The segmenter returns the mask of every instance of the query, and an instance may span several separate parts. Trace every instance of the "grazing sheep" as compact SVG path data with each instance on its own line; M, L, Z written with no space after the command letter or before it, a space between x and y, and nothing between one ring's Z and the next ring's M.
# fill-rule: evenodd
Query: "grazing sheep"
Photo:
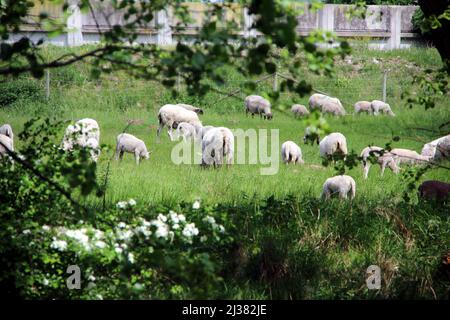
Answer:
M450 159L450 135L446 135L448 136L443 137L438 143L436 147L436 152L433 158L434 161L439 161L445 159Z
M126 133L122 133L117 136L117 140L116 151L115 156L116 160L122 160L124 152L131 153L135 155L136 164L139 165L140 158L149 159L149 153L144 142L136 137L130 134Z
M443 201L449 200L450 190L450 184L434 180L430 180L422 182L418 189L418 197L429 200L435 200L441 202L445 202Z
M395 148L390 151L390 153L397 157L396 158L397 165L402 163L407 164L422 164L427 162L431 160L431 157L427 156L420 155L415 151L407 149Z
M368 159L372 154L376 157L377 161L381 168L381 176L383 176L386 167L389 167L396 175L400 170L396 162L396 157L389 152L385 152L381 155L382 148L375 146L370 146L372 147L367 147L363 149L360 155L362 159L363 167L364 178L367 179L369 171L371 164Z
M227 158L227 164L231 165L233 161L234 143L234 136L232 132L227 128L223 127L217 127L209 130L204 136L202 140L202 166L212 165L215 167L222 165L226 156Z
M256 95L250 95L245 98L245 108L246 114L251 113L253 118L254 114L258 114L265 119L272 119L273 117L271 110L271 105L269 101L260 96Z
M184 138L182 139L186 142L190 139L194 139L196 136L196 127L186 122L183 122L179 123L175 121L173 124L172 128L177 130L176 131L174 139L178 140L180 136Z
M311 96L308 101L309 107L311 111L318 109L321 111L321 105L322 105L321 101L328 96L325 95L317 93L316 93L312 95Z
M368 114L372 114L373 112L371 105L371 102L367 101L359 101L354 104L354 108L355 114L357 114L363 112L367 112Z
M180 123L185 122L195 126L197 125L201 125L201 121L199 119L197 114L193 111L188 110L181 106L171 104L167 104L160 108L158 114L158 118L159 126L157 130L157 142L161 141L160 140L160 134L163 127L166 126L168 129L168 134L171 141L173 141L172 133L173 129L173 123L176 122Z
M354 199L356 192L356 184L353 178L347 175L339 175L327 179L323 185L323 190L320 198L327 200L332 196L338 194L340 199L347 199L350 194L350 199Z
M334 155L341 155L345 156L348 154L347 149L347 144L346 139L344 135L340 133L331 133L322 139L319 144L320 156L327 158L331 157Z
M292 105L291 110L293 113L295 117L301 117L309 114L310 113L304 105L297 104L293 104L295 105Z
M203 109L195 107L191 105L180 103L177 104L177 105L182 107L186 109L187 110L193 111L199 114L204 114Z
M304 162L302 158L302 153L300 148L297 144L292 141L287 141L282 144L281 150L282 159L286 165L287 164L291 163L295 164L297 163L304 164Z
M211 125L205 126L197 126L199 125L195 126L197 140L201 141L206 133L210 130L214 128L214 126L209 126Z
M13 141L10 137L3 134L0 134L0 143L1 141L0 148L0 158L2 158L4 156L8 156L7 149L11 151L14 151Z
M373 100L371 103L371 105L372 111L374 115L378 115L380 112L383 113L387 114L391 116L395 116L395 115L392 111L390 105L382 101L378 100Z
M437 145L442 141L448 139L450 139L450 135L446 135L448 136L441 137L430 142L425 144L423 148L422 147L421 155L431 157L432 159L437 161L441 159L442 153L436 154L437 149ZM441 144L441 148L442 150L442 146ZM443 149L445 150L445 146ZM435 160L435 156L437 156L436 158Z
M330 98L326 99L322 100L321 110L322 108L322 113L330 113L336 116L341 116L346 115L346 112L339 100Z
M5 124L1 126L0 127L0 134L2 134L9 137L12 140L14 140L14 136L12 128L9 124Z
M305 134L304 132L303 142L307 145L309 141L313 145L315 141L319 146L320 137L318 133L317 134L317 129L318 128L309 126L305 128Z

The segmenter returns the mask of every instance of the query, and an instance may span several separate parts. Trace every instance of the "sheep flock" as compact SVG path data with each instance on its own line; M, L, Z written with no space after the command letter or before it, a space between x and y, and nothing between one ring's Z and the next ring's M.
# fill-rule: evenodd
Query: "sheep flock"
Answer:
M234 136L231 130L225 127L204 126L198 115L205 113L201 108L181 103L179 104L166 104L159 109L157 116L158 124L156 143L160 143L161 132L165 127L171 142L182 138L185 142L192 141L201 145L201 167L218 167L225 164L229 166L233 164ZM421 165L431 162L436 163L450 157L450 135L425 143L420 154L413 150L398 148L387 150L377 146L368 146L361 151L359 158L362 164L364 179L368 179L371 164L376 162L381 168L381 176L387 167L395 174L399 173L403 165ZM97 162L100 155L100 127L96 120L85 118L77 121L66 128L60 148L68 153L76 147L87 148L93 161ZM320 139L316 128L310 126L305 129L303 143L318 144L318 152L323 159L333 160L337 157L345 158L348 154L348 142L344 134L335 131ZM295 104L290 108L294 117L304 117L316 110L339 117L348 115L340 100L317 92L308 99L309 110L305 105ZM327 178L323 185L321 197L327 199L335 195L342 199L353 199L356 195L356 184L354 179L346 174ZM141 159L150 159L150 154L144 141L128 133L122 132L116 138L115 160L121 160L125 152L133 154L137 165ZM250 95L244 99L245 114L258 115L263 119L272 120L273 116L270 101L258 95ZM395 116L389 104L378 100L371 101L359 101L354 104L354 116L363 113L374 116L384 115ZM450 193L450 185L439 181L425 181L419 188L419 196L426 197L434 196L439 199L447 199ZM300 146L293 141L285 141L281 146L281 159L287 165L305 164ZM8 150L14 152L14 136L12 127L7 123L0 127L0 158L8 156Z

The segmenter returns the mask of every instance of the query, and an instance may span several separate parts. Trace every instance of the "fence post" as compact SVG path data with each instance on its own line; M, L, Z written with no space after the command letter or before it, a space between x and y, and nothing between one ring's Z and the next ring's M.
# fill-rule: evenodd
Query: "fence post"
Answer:
M67 27L67 46L79 46L83 44L82 23L82 17L80 9L78 5L78 0L70 0L69 3L68 12L72 13L68 18L66 23Z
M401 15L402 7L400 6L391 6L390 9L390 32L391 34L389 40L389 46L388 46L390 50L395 49L399 49L401 44Z
M156 41L158 45L171 45L172 43L172 31L170 25L170 18L169 14L168 9L164 10L161 10L156 13L156 20L157 32Z
M276 72L274 73L273 82L273 90L275 93L278 89L278 73Z
M384 71L383 82L383 102L386 102L386 95L387 79L387 70Z
M50 94L50 73L49 69L46 69L45 72L45 96L47 101L49 100Z
M180 92L181 90L181 78L180 74L177 74L176 84L176 88L177 92Z
M254 37L256 36L256 32L252 27L252 26L254 19L252 14L251 16L248 12L248 8L246 7L245 6L243 11L244 15L244 38L249 38Z

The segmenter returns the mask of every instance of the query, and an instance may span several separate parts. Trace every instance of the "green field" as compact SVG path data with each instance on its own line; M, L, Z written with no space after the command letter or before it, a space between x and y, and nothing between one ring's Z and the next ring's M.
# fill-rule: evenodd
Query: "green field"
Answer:
M183 202L191 203L200 198L203 205L213 208L217 205L237 224L242 223L243 232L236 236L248 262L243 264L244 274L253 274L267 243L275 243L287 263L286 275L277 282L265 282L264 277L226 275L225 288L217 297L238 298L373 298L382 297L443 298L448 292L449 281L434 279L442 253L449 248L450 217L448 207L417 205L416 194L412 194L413 204L405 204L401 198L406 190L405 176L387 170L382 178L378 166L372 166L368 181L363 179L361 165L346 172L356 180L357 187L356 200L352 203L331 202L329 206L318 202L323 182L337 173L333 167L322 167L318 146L304 145L302 139L306 123L292 116L289 110L292 102L306 104L308 98L285 94L273 108L274 117L272 121L246 117L242 100L231 97L224 99L219 93L209 93L204 97L190 97L183 92L174 100L169 91L157 83L133 79L124 74L104 75L100 80L91 80L87 63L51 71L50 100L44 98L44 81L24 77L14 80L18 85L37 87L36 97L31 99L23 95L9 105L0 107L0 123L10 123L16 133L21 132L24 122L33 117L54 116L58 119L73 120L89 117L98 120L101 132L101 142L110 148L101 154L97 167L98 181L102 184L108 165L111 161L105 202L111 208L119 201L134 198L140 206L176 208ZM435 49L419 48L386 52L369 50L363 47L354 49L351 62L337 60L335 77L331 78L305 73L305 77L314 87L341 99L348 113L353 113L353 103L360 100L382 99L383 70L388 69L387 99L397 117L358 115L351 114L341 118L325 117L333 132L341 132L346 136L349 149L358 153L368 145L385 146L395 135L401 138L391 146L421 151L423 144L447 133L449 128L438 129L438 125L450 121L449 97L443 97L434 109L426 110L422 107L407 108L400 95L411 88L412 76L419 70L442 65ZM169 140L165 129L160 143L156 143L157 111L165 103L190 103L205 110L201 118L204 125L223 126L234 129L279 129L280 143L291 139L301 146L305 165L287 166L281 163L276 175L260 175L260 168L265 165L234 165L230 168L204 169L197 165L174 165L170 156L175 143ZM132 155L126 154L121 164L113 159L116 136L124 130L129 120L142 120L128 127L127 131L144 140L151 153L150 159L136 166ZM368 292L364 287L363 275L367 266L376 262L387 272L384 280L387 285L380 293ZM447 168L432 168L420 180L433 179L450 182ZM227 92L240 88L244 79L229 71L227 85L220 90ZM80 202L93 209L102 208L102 199L90 196L86 199L79 197ZM254 93L261 94L273 84L271 80L262 83ZM63 49L49 48L48 54L53 55ZM17 140L14 147L20 152L21 142ZM400 226L406 226L407 234Z

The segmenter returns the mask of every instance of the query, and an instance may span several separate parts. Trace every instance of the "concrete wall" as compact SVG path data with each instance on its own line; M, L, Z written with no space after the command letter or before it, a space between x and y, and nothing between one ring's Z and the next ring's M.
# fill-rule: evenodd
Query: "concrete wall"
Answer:
M406 46L402 43L402 39L412 38L416 37L412 29L411 18L417 7L413 6L369 6L367 15L365 19L348 18L346 14L350 6L346 5L325 5L322 9L314 12L303 6L303 14L299 15L297 33L305 35L315 29L321 29L334 32L339 36L353 38L365 37L385 49L394 49ZM49 42L60 45L80 45L86 43L94 43L100 41L102 32L109 30L114 25L121 25L125 23L123 13L114 10L104 2L94 3L94 14L80 12L76 7L77 0L70 0L72 14L68 20L68 32L65 38L48 39L44 31L39 29L32 21L22 27L21 33L14 35L14 39L24 34L30 35L33 40L42 38ZM138 29L139 34L137 42L144 43L156 43L169 46L179 40L188 42L196 37L199 27L203 24L205 12L212 8L206 4L200 3L186 3L194 22L182 31L177 31L173 28L178 23L171 10L156 12L154 20ZM253 17L249 16L246 11L236 4L225 12L222 22L232 20L240 26L239 36L247 37L258 37L257 32L251 28ZM52 7L45 4L33 9L33 15L42 11L50 12L53 17L61 16L61 7Z

